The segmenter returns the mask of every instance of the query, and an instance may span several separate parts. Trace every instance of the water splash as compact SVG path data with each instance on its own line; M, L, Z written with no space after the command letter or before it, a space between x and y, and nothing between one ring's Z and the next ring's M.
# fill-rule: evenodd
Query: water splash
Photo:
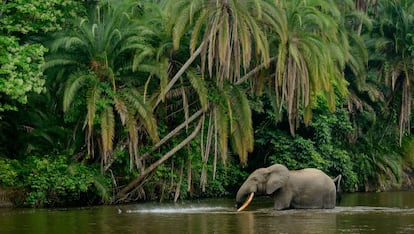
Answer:
M235 210L231 210L227 207L178 207L180 208L174 207L169 207L157 208L153 207L155 208L148 208L150 209L142 208L125 210L125 213L155 213L164 214L185 213L203 213L210 212L208 213L215 212L228 212L233 211Z

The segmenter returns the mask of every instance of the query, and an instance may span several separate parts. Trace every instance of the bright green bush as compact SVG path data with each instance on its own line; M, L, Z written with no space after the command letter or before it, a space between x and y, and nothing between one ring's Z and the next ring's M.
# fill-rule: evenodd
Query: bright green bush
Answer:
M18 172L16 166L18 165L18 161L14 160L0 158L0 187L8 187L17 186L19 182L18 179Z
M80 163L71 162L64 156L52 156L40 157L34 156L29 158L24 162L26 170L21 172L24 176L24 182L28 192L26 198L25 205L37 207L46 206L55 206L73 204L81 204L85 202L90 202L101 196L103 200L107 200L109 196L108 192L109 181L103 178L97 168L92 168Z
M17 189L25 191L22 202L25 206L40 207L46 206L83 205L94 203L94 204L108 201L110 195L108 192L110 188L110 181L101 174L98 168L82 164L69 159L65 156L55 155L57 156L31 156L22 161L7 159L0 159L0 187Z

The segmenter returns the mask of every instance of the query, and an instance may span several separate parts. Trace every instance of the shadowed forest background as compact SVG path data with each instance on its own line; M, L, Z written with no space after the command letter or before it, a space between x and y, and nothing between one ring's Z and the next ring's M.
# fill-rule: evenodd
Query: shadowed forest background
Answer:
M309 1L295 0L153 0L94 1L80 0L7 0L0 3L0 201L32 207L100 204L150 200L171 200L233 196L242 182L252 170L276 163L284 164L290 169L313 167L321 169L332 177L342 173L342 189L347 192L362 191L379 191L414 188L414 139L411 133L412 83L414 79L414 2L407 0L313 0Z

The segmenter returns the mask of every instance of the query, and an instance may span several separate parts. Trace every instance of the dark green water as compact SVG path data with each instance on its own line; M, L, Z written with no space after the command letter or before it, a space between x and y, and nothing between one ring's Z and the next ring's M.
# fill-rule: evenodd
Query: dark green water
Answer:
M272 203L268 198L255 199L249 207L243 212L236 212L234 206L234 200L205 200L197 202L186 202L178 204L162 204L154 203L120 206L122 213L118 211L117 207L109 206L63 209L0 209L0 233L132 233L165 233L169 234L184 233L277 233L414 233L414 192L389 192L381 193L346 194L337 208L329 210L297 210L275 211L271 209Z

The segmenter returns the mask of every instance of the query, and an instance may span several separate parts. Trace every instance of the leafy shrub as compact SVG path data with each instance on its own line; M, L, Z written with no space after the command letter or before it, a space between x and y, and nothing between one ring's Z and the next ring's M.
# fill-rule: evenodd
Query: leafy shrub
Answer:
M14 160L0 158L0 187L10 187L17 186L19 182L18 179L18 173L17 169L18 161Z
M25 204L36 207L41 206L49 206L64 205L82 202L82 199L89 198L87 200L94 199L99 195L105 200L109 198L107 191L110 182L102 177L98 169L89 167L79 163L70 163L66 156L56 156L38 157L34 156L27 159L25 163L25 182L28 192Z
M238 164L234 162L229 162L224 165L220 162L217 163L217 170L215 174L215 178L212 177L213 173L213 165L208 165L208 175L210 176L207 181L206 189L202 196L211 197L220 197L235 196L235 193L240 185L241 185L244 179L248 176L247 172L242 171L242 167Z
M275 130L277 131L267 134L272 137L270 141L272 148L268 150L272 152L269 157L272 164L276 163L280 163L286 165L290 169L295 169L311 167L323 169L327 163L322 157L320 153L317 150L312 141L299 136L293 137L283 132Z

